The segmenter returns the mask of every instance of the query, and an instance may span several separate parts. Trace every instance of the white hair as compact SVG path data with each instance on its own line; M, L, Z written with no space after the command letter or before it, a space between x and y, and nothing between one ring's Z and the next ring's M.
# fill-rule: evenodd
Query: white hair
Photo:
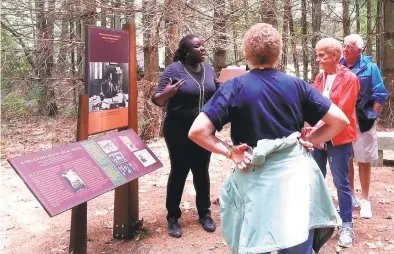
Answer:
M363 49L364 48L364 44L363 40L361 36L357 34L352 34L347 36L343 39L346 41L347 40L352 40L350 41L355 42L356 47L360 49Z

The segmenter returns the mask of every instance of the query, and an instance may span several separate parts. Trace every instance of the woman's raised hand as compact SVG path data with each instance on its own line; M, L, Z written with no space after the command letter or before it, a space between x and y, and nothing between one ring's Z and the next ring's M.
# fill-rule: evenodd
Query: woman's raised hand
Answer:
M184 80L180 80L174 84L172 84L172 80L170 77L170 80L168 84L166 86L163 92L164 93L168 94L171 97L175 95L179 89L183 86L184 82Z

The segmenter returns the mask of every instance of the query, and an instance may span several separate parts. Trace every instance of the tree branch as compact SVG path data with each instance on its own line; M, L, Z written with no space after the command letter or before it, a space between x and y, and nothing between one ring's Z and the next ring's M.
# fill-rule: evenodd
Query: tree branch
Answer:
M2 28L3 28L12 34L18 41L23 50L24 53L29 63L34 70L35 67L34 60L30 53L30 51L27 46L24 42L22 38L21 39L21 34L17 32L6 24L1 19L1 24Z

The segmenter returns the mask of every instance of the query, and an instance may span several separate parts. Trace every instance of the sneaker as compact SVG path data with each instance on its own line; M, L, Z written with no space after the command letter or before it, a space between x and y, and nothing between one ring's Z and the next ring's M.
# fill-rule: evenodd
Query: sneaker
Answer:
M353 196L352 197L352 204L353 208L358 208L360 204L360 201L357 197Z
M202 226L205 231L210 232L214 232L216 229L216 225L211 216L210 215L206 215L204 218L200 218L199 221L199 222Z
M372 210L370 201L366 200L367 199L363 199L361 200L360 201L360 217L363 218L368 218L366 219L372 218Z
M172 217L168 219L168 229L167 227L168 233L169 235L176 238L180 238L182 235L180 224L178 223L178 219Z
M342 227L339 232L339 239L338 244L340 247L347 248L352 246L354 235L353 229L350 227Z

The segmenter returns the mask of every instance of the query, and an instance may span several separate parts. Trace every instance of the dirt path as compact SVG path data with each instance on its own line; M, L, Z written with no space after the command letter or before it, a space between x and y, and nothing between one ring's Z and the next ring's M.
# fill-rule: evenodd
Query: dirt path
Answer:
M2 232L0 243L0 253L28 254L33 253L68 253L70 215L69 211L52 218L48 216L18 176L10 167L5 159L13 156L69 143L74 140L75 128L75 122L68 119L53 120L40 118L31 118L24 121L2 124L2 144L0 210ZM166 185L169 172L169 161L165 144L162 138L149 142L149 146L163 163L164 167L140 179L140 215L144 220L144 230L134 241L116 241L112 239L113 192L109 192L93 200L88 203L88 253L186 253L190 254L199 253L230 253L221 236L218 205L212 203L212 214L218 225L217 231L213 233L208 233L202 230L197 220L197 213L195 207L195 193L191 175L188 176L182 200L182 209L183 213L181 221L184 236L180 239L171 238L166 234L165 205ZM394 253L394 221L392 217L394 213L394 168L386 167L373 168L371 192L375 218L368 220L359 219L359 210L354 211L356 238L355 244L351 249L342 250L341 253L357 254L362 253ZM230 171L231 164L224 157L213 155L210 169L211 183L211 195L212 201L217 197L221 186ZM333 237L320 253L326 254L331 253L337 253L336 245L337 237ZM229 134L227 129L219 134L222 138L229 139ZM335 200L335 193L330 176L328 182ZM394 158L394 151L384 156Z

